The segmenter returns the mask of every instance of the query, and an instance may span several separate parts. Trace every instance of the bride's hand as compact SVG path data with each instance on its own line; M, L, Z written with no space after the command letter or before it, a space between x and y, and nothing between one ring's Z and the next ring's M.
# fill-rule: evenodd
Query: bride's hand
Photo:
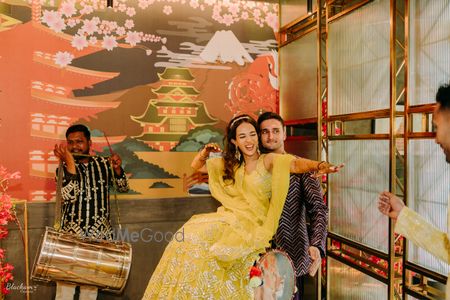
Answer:
M324 161L324 162L319 163L318 170L318 171L312 176L317 178L322 176L326 174L332 173L336 173L340 171L345 165L343 164L336 166Z
M203 160L206 160L211 152L222 152L222 150L218 144L216 143L209 143L207 144L206 144L202 151L201 155Z

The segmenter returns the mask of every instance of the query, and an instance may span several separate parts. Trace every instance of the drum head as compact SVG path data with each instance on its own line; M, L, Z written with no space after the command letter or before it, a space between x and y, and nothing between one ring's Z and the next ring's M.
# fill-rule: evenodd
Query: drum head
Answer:
M272 250L262 256L259 261L259 265L262 271L262 280L263 282L261 286L255 289L255 299L262 300L274 299L279 300L288 300L292 299L295 291L295 275L292 262L288 255L282 251L278 250Z

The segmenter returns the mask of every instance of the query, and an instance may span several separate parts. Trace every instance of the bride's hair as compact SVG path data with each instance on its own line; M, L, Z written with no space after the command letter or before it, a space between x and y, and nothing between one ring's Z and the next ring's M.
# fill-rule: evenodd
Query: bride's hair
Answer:
M243 160L243 156L239 149L232 142L233 139L236 140L236 131L237 127L243 123L248 123L252 125L255 129L259 136L258 126L255 120L250 116L246 114L235 116L231 121L230 121L226 129L226 134L224 138L224 151L223 155L224 165L224 172L223 181L230 180L233 184L235 180L234 175L235 170L242 164Z

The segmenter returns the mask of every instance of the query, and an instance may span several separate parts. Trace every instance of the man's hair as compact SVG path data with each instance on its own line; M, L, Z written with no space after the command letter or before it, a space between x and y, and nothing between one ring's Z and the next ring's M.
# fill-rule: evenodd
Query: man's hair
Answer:
M90 140L91 136L89 129L84 125L80 124L77 124L70 126L67 130L65 135L67 139L69 135L70 134L76 132L83 132L84 135L88 141Z
M271 119L275 119L279 121L282 125L284 128L285 124L283 119L279 114L272 112L264 112L259 116L257 121L258 127L260 127L262 122Z
M445 84L441 86L440 86L437 92L436 96L436 100L440 105L440 109L450 110L450 84Z

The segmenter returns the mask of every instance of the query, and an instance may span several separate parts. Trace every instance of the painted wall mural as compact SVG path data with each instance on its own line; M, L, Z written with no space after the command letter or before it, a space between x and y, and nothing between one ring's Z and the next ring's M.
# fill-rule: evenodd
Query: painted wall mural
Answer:
M256 116L264 111L276 111L278 104L278 79L276 31L278 27L278 5L273 3L248 1L185 0L114 0L113 7L106 7L106 1L88 0L0 0L0 162L10 170L20 171L23 176L19 184L11 185L9 190L14 197L36 201L47 201L55 198L55 172L58 162L52 153L54 144L64 142L66 129L73 123L84 123L92 130L93 150L98 155L110 155L108 141L113 150L122 156L125 170L130 178L131 191L119 198L148 198L181 197L191 194L203 194L206 189L199 185L187 192L186 185L191 179L190 161L201 146L209 142L222 142L224 128L228 120L236 114L247 113Z

